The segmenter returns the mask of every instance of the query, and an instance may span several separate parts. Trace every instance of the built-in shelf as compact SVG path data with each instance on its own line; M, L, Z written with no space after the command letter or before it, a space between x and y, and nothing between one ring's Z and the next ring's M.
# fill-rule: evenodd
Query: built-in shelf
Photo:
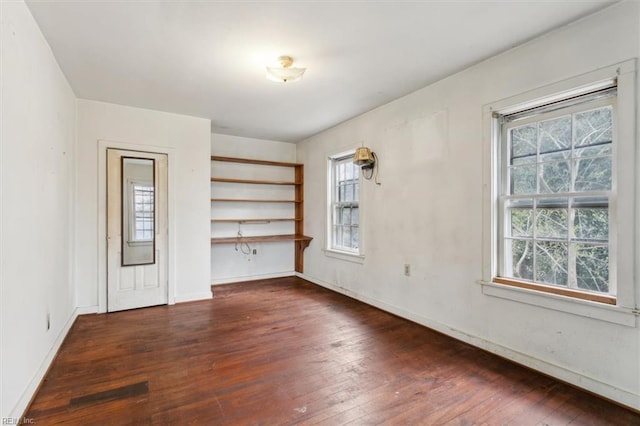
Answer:
M210 181L215 182L240 183L248 184L252 184L275 185L295 185L299 184L298 182L286 181L259 180L239 179L222 178L216 177L212 177Z
M301 164L289 162L280 162L263 160L253 159L237 158L233 157L215 156L211 156L212 161L226 162L239 163L259 165L276 166L281 167L296 167L301 166Z
M279 222L294 221L298 221L302 219L290 218L264 218L246 219L242 219L226 218L224 219L211 219L211 222L221 222L244 223L260 223Z
M299 203L302 201L292 200L282 200L260 199L239 199L219 198L211 198L211 202L240 202L263 203Z
M308 244L313 238L303 235L287 234L285 235L277 235L255 236L231 237L219 237L210 239L212 244L244 243L269 242L282 242L287 241L306 242Z
M258 198L254 199L216 198L211 198L211 203L225 202L272 203L292 203L294 207L294 218L265 218L249 219L229 218L211 219L211 223L265 224L265 226L272 222L279 222L292 221L295 225L295 233L283 235L242 236L230 237L217 237L211 238L211 244L258 243L293 241L295 245L295 271L303 273L303 252L313 238L303 234L303 197L304 165L296 163L218 156L211 156L211 162L226 162L267 166L282 167L289 167L294 169L294 180L272 180L212 177L210 182L221 183L260 185L273 185L294 186L293 199L272 199Z

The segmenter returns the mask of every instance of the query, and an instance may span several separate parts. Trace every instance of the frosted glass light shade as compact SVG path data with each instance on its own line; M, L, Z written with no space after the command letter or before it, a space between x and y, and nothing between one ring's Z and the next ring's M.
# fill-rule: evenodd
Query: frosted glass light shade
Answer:
M301 80L306 69L307 68L288 68L266 67L268 79L277 82L293 82Z

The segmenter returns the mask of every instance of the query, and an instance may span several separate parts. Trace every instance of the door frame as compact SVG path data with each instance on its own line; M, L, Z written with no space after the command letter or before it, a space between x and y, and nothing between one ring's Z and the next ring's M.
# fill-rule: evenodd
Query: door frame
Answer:
M107 313L107 307L107 149L115 149L154 153L167 155L167 220L167 280L167 305L175 305L175 228L174 213L175 201L173 197L175 185L172 171L175 160L175 149L173 148L106 140L98 140L98 212L98 292L98 313Z

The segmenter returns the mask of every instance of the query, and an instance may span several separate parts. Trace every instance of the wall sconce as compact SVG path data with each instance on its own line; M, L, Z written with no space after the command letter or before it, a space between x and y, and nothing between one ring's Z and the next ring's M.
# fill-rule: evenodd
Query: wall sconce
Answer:
M380 185L377 179L378 170L376 166L378 162L378 159L375 153L366 147L358 147L354 155L353 163L361 167L364 179L371 180L375 173L375 184Z

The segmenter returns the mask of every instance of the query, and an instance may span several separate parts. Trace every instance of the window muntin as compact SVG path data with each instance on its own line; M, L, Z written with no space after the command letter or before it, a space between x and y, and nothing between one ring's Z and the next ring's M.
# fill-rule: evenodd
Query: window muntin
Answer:
M330 159L331 189L330 224L330 242L329 249L358 254L360 245L359 226L359 197L360 177L359 168L353 162L353 152Z
M546 106L538 111L520 112L502 117L501 142L499 252L498 277L510 280L609 295L615 295L615 286L609 280L612 263L610 257L610 213L614 198L612 192L615 98L610 88L606 93L586 95L567 103Z

